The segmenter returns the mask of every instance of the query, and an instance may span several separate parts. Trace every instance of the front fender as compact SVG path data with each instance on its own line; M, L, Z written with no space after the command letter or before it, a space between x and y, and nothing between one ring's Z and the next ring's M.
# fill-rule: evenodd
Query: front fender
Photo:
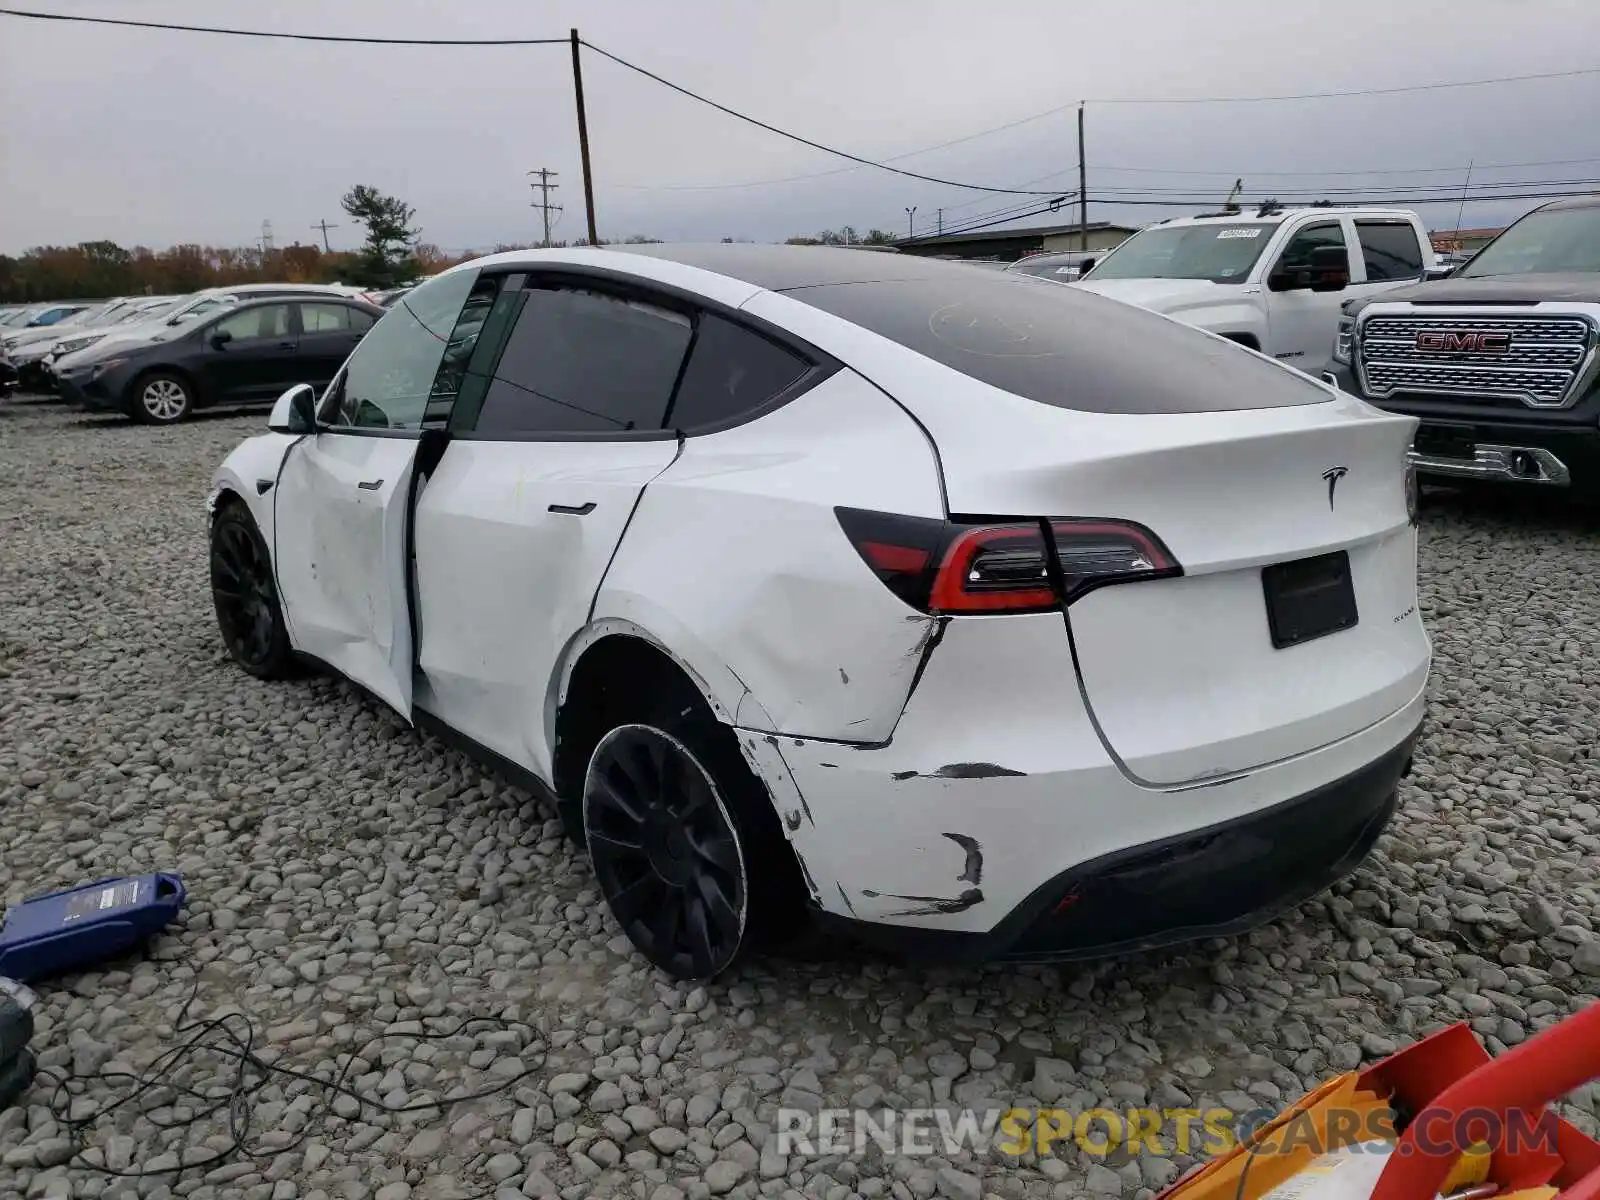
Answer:
M248 439L233 450L214 473L206 502L209 517L226 496L235 496L247 506L270 553L275 545L274 515L275 511L274 492L283 462L289 450L299 439L298 435L269 433Z
M1266 314L1250 303L1235 300L1217 304L1196 304L1180 306L1168 311L1166 315L1207 332L1235 341L1239 335L1246 335L1255 339L1257 346L1264 350L1269 344L1269 330Z

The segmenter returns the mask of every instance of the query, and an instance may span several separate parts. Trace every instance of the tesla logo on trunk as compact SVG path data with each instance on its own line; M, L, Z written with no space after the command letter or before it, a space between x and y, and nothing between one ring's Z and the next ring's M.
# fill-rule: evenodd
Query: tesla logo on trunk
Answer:
M1504 354L1510 349L1511 334L1500 332L1445 331L1424 331L1417 334L1415 340L1415 350L1427 352Z
M1328 483L1328 499L1330 510L1333 511L1335 490L1338 483L1348 472L1348 468L1341 466L1335 466L1325 470L1320 477Z

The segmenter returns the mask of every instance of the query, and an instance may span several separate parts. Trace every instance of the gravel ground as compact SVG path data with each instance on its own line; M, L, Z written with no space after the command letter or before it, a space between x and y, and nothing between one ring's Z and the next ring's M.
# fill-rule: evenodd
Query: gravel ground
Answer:
M23 1105L0 1113L0 1196L468 1197L948 1196L1132 1195L1165 1183L1192 1160L1186 1156L908 1157L779 1157L768 1145L776 1106L976 1104L1275 1108L1324 1078L1463 1018L1496 1053L1582 1006L1600 992L1600 655L1600 521L1557 511L1433 498L1423 524L1424 611L1436 645L1435 704L1397 825L1351 882L1255 934L1174 954L1073 968L920 973L851 952L823 962L761 961L711 988L667 985L628 951L548 810L330 680L264 686L226 662L206 594L203 498L210 470L261 418L221 417L161 431L15 401L0 406L0 888L3 901L116 873L177 869L190 887L189 909L152 955L45 988L35 1044L60 1091L38 1084ZM1592 1089L1573 1097L1567 1113L1592 1132L1600 1097ZM358 1097L264 1068L265 1064L343 1080ZM206 1165L229 1148L228 1095L248 1153ZM225 1049L249 1038L261 1065L241 1069ZM169 1086L132 1089L125 1077L155 1068ZM162 1058L196 1038L212 1049ZM157 1173L133 1183L108 1171Z

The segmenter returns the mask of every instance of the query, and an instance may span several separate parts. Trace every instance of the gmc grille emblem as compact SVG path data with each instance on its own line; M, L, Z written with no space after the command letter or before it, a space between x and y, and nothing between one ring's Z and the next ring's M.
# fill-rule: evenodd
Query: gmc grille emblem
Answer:
M1425 331L1417 334L1415 340L1415 350L1426 352L1502 354L1510 350L1511 334L1501 332L1443 331Z

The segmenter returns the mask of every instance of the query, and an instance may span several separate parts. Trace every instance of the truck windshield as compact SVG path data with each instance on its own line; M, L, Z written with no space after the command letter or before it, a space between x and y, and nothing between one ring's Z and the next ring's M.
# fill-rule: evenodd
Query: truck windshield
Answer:
M1218 283L1244 283L1276 227L1275 223L1254 222L1149 228L1134 235L1097 263L1085 281L1156 278L1207 280Z
M1456 278L1479 278L1498 275L1530 273L1600 272L1600 206L1537 211L1516 222L1456 273Z

